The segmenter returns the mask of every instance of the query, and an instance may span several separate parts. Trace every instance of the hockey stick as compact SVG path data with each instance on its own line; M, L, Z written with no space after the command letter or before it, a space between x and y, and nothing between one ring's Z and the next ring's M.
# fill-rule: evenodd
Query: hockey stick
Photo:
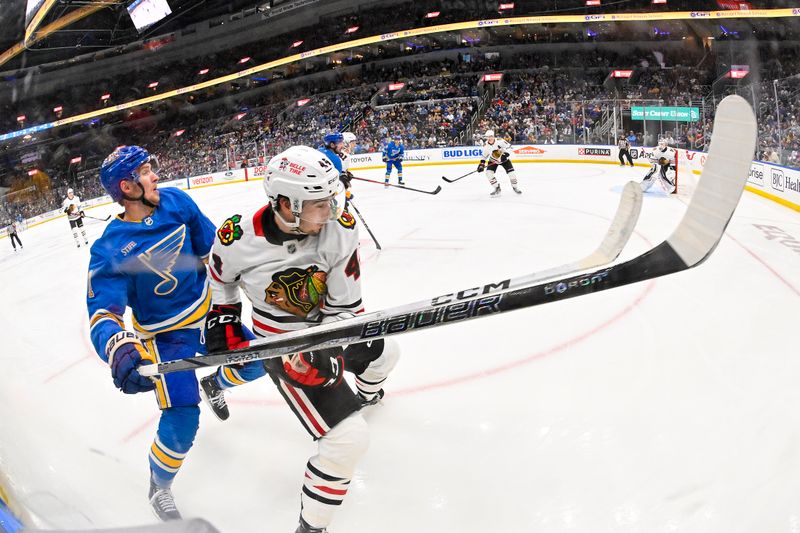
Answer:
M662 243L627 262L575 276L512 288L510 279L437 297L421 304L412 304L255 341L245 348L209 355L138 367L140 374L147 376L181 370L266 359L296 352L363 342L412 331L535 306L610 289L682 271L698 266L711 255L720 241L738 203L747 180L756 140L756 122L751 108L743 98L731 94L720 103L716 115L710 150L702 176L685 214L672 234Z
M394 187L409 191L417 192L434 195L439 193L441 190L441 186L437 186L435 190L431 191L413 188L408 186L402 185L389 184L374 180L363 178L353 176L352 179L386 186L390 187Z
M371 237L374 242L378 251L382 250L381 246L374 235L364 219L361 213L351 199L347 203L353 208L359 219Z
M615 215L601 243L592 253L581 259L558 267L497 283L484 286L484 295L526 287L544 281L571 275L608 264L617 258L633 233L642 205L642 189L637 183L629 182L624 189ZM198 366L212 366L229 363L227 358L231 352L217 354L159 364L158 369L141 367L139 372L143 375L150 375L194 368ZM401 307L381 312L381 316L402 313L429 307L432 301L423 301ZM248 351L273 342L279 337L298 334L296 332L251 342ZM478 289L469 289L457 293L461 295ZM302 330L307 333L319 327ZM336 324L341 326L345 321ZM272 357L280 354L266 356Z
M111 215L110 215L103 219L104 218L100 218L87 215L83 215L83 217L100 221L107 221L111 219Z
M442 178L445 182L452 183L462 179L471 175L478 172L477 170L474 170L457 178L451 179L446 178L448 177L442 176Z

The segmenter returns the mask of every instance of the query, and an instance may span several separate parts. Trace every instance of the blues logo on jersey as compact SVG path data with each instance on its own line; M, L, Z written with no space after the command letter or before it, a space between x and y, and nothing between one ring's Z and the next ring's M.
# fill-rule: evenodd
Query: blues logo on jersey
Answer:
M160 189L160 203L152 215L141 221L129 221L118 218L109 223L103 235L92 247L87 295L92 339L96 348L102 349L110 336L118 331L126 307L133 309L133 325L141 335L148 336L185 327L195 327L201 323L210 305L210 291L202 258L208 255L215 235L215 228L186 193L176 188Z

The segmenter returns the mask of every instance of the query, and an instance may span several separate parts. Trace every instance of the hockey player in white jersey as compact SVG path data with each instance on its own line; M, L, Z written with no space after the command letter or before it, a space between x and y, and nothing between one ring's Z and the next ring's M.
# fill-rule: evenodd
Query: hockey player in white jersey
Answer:
M344 143L340 156L343 163L343 169L345 172L349 172L350 160L350 156L355 153L357 139L355 134L345 131L347 132L342 132Z
M79 229L85 245L89 245L83 226L83 220L84 213L81 207L81 202L79 197L75 195L73 189L69 188L67 191L67 196L62 203L63 210L67 215L72 233L78 248L80 248L80 242L78 236L78 229Z
M357 229L353 217L344 210L344 187L332 162L321 152L305 146L293 146L269 160L264 186L270 202L255 213L231 216L218 231L209 262L213 306L207 318L206 342L209 353L239 347L254 337L241 323L241 289L251 302L253 331L257 336L264 337L350 317L363 311ZM388 339L336 348L310 351L261 362L220 367L217 372L201 380L202 392L217 413L225 406L224 420L228 415L222 391L269 374L286 403L318 445L317 454L308 460L303 476L299 533L323 533L345 496L357 463L369 444L367 425L359 410L383 397L383 383L397 361L399 350L395 341ZM356 393L342 378L344 370L355 373Z
M668 145L666 139L660 139L650 158L652 165L650 169L642 181L641 186L644 192L648 191L657 180L666 193L670 193L674 192L676 187L677 159L677 154L676 150Z
M486 169L486 176L495 190L489 196L498 197L501 193L501 189L495 175L498 166L502 166L505 170L510 180L512 188L516 194L521 194L521 190L519 189L515 171L510 159L509 151L511 147L509 143L501 138L496 138L493 130L489 130L485 132L486 141L482 149L482 158L477 168L477 172L482 172Z

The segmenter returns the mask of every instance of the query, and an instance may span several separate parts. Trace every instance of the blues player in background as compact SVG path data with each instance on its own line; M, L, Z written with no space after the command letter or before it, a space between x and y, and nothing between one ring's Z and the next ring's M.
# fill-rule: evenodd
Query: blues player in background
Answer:
M345 187L347 200L352 199L351 186L352 174L349 170L349 161L345 147L345 134L340 132L332 132L325 135L323 139L323 145L317 149L329 158L339 173L339 177Z
M323 145L318 148L318 150L327 156L333 164L337 171L341 174L345 170L342 163L342 157L344 146L344 135L340 132L332 132L327 134L323 138Z
M399 132L398 134L394 134L384 149L382 159L387 165L385 179L385 184L388 186L393 166L397 169L398 175L398 185L406 185L403 181L403 175L402 162L404 158L404 147Z
M161 414L158 429L149 453L150 472L150 505L161 520L180 519L170 487L192 444L199 425L199 390L194 372L182 372L150 378L142 377L137 370L137 366L195 356L201 349L201 333L211 300L204 262L210 251L215 235L215 227L186 193L176 188L158 189L155 162L147 151L137 146L121 146L102 163L100 174L101 184L110 196L124 207L124 211L109 223L101 238L92 245L88 276L87 299L91 340L99 356L109 364L114 384L126 394L154 391ZM126 328L122 317L126 307L131 307L133 331Z

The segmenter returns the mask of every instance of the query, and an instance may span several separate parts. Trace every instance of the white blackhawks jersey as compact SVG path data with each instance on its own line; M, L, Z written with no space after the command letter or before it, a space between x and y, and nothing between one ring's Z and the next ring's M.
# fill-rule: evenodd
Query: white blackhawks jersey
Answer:
M482 146L482 160L486 161L489 164L499 164L503 153L507 153L511 146L508 142L501 138L495 138L494 143L490 144L488 142Z
M657 162L663 157L667 159L670 166L676 166L676 161L677 153L675 149L667 145L663 151L657 146L653 149L653 153L650 159L653 162Z
M62 203L62 209L66 210L70 206L74 206L67 214L69 220L76 220L80 218L81 204L80 198L74 194L72 199L66 197Z
M318 323L326 315L363 312L360 282L360 267L357 248L359 240L354 218L347 212L338 220L327 223L318 236L288 236L278 231L270 205L246 216L235 215L227 219L217 232L209 262L209 270L213 304L231 304L240 302L240 287L253 305L252 323L254 333L261 336L303 329Z
M342 165L342 170L346 172L349 168L350 162L350 155L345 151L343 151L337 155L341 156L340 157Z

